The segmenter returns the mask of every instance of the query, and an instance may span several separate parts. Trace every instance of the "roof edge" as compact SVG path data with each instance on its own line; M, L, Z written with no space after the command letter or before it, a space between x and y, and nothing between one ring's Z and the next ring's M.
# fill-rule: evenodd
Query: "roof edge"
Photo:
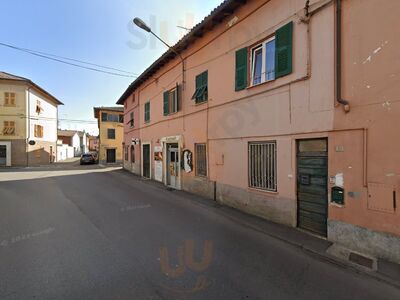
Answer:
M225 0L200 22L196 25L172 47L174 50L169 49L165 52L132 82L120 97L116 103L122 105L134 90L144 82L161 67L161 63L166 63L173 59L177 56L176 52L181 53L189 47L189 44L196 40L201 38L206 31L210 31L226 17L232 15L234 11L245 4L248 0ZM211 22L212 24L207 29L206 27Z

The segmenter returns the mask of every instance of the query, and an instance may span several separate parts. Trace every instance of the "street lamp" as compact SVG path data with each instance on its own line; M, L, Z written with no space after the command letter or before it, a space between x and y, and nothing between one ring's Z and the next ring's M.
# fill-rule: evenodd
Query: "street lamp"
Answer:
M185 71L184 60L180 53L177 52L174 48L169 45L151 30L151 28L141 19L137 17L136 16L133 20L133 23L140 28L145 31L150 33L154 36L165 45L173 52L179 57L182 63L182 90L186 89L185 88L185 77L184 79Z

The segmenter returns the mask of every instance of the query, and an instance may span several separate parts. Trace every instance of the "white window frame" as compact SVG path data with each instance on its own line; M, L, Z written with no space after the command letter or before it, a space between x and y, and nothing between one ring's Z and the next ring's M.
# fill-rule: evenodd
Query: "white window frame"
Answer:
M173 114L178 112L178 90L176 87L170 90L169 89L168 96L169 114Z
M256 86L263 83L272 81L276 80L274 79L276 78L267 80L266 77L266 44L274 40L275 40L275 35L274 35L258 44L250 49L250 64L251 68L250 73L250 86ZM254 84L253 83L254 80L255 62L254 56L255 52L260 48L262 48L262 56L261 61L262 59L261 79L260 83Z

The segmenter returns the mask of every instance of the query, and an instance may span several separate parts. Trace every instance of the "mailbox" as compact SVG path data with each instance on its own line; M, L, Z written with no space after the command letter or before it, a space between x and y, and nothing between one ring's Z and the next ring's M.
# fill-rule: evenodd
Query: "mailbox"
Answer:
M344 194L345 196L344 189L341 187L334 186L336 187L332 187L331 192L331 202L342 205L344 205Z

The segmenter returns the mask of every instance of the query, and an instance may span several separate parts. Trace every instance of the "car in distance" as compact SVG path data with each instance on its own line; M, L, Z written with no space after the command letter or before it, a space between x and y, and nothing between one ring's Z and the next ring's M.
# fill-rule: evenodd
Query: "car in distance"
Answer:
M89 164L94 164L96 163L96 159L93 154L87 153L83 154L82 153L80 160L80 165Z

